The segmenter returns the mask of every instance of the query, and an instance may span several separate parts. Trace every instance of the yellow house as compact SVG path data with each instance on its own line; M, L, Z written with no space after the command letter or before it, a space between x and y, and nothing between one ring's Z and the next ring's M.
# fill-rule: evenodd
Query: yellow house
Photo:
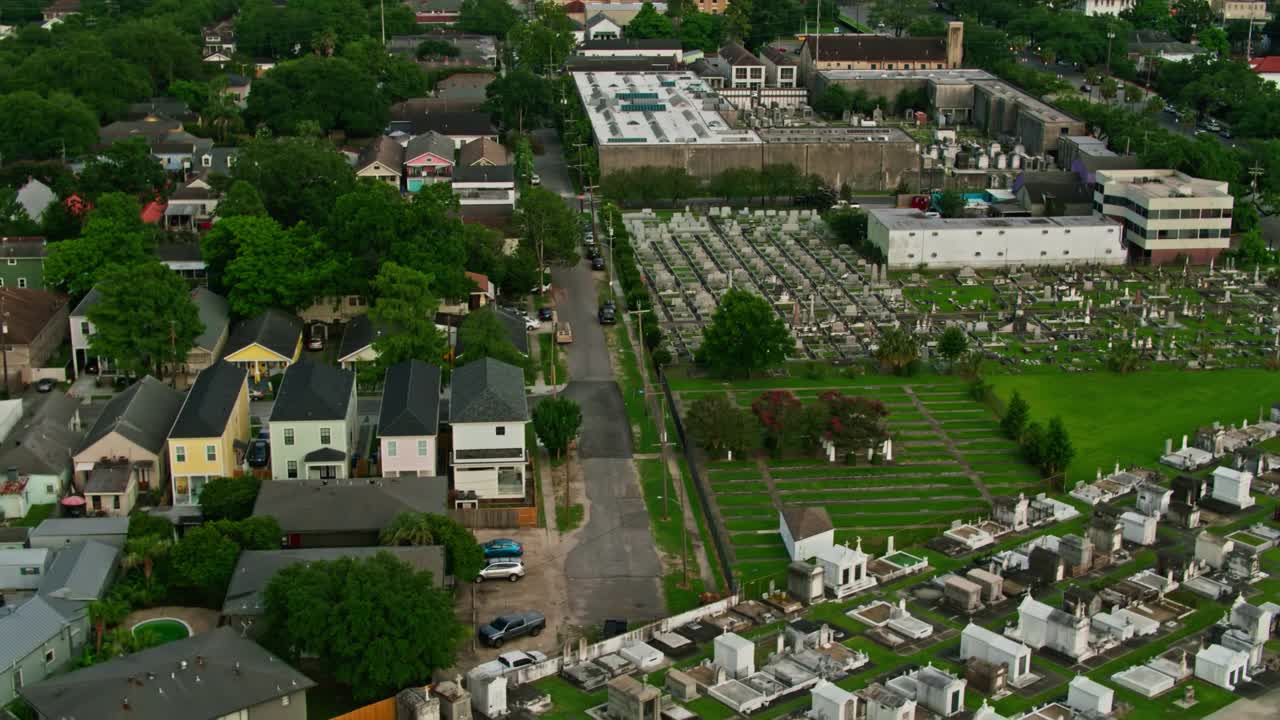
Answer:
M249 417L248 372L244 368L225 361L219 361L200 373L190 390L169 434L168 451L174 505L198 505L200 493L211 478L235 476L243 467L251 431Z
M227 341L223 359L247 370L254 383L263 380L272 373L282 371L301 357L303 345L303 325L301 319L277 309L269 309L263 313L238 324Z

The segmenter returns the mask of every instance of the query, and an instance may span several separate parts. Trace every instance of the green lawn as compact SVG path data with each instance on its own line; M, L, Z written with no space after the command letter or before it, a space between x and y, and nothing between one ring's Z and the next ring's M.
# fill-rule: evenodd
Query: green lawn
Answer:
M48 504L39 504L30 506L27 513L24 517L12 522L13 526L28 527L33 528L55 513L56 504L50 503Z
M1200 426L1219 420L1225 423L1256 422L1260 406L1267 405L1280 393L1280 373L1248 369L1205 371L1148 370L1121 376L1110 372L1068 374L1053 372L987 378L1004 401L1017 389L1030 405L1032 418L1043 423L1055 415L1063 418L1077 453L1068 471L1069 480L1092 479L1097 467L1110 468L1116 463L1152 465L1162 451L1165 438L1174 438L1177 447L1183 434L1191 434Z
M542 334L537 336L539 344L539 365L543 381L547 384L564 384L570 381L564 359L564 354L554 345L554 338L552 334ZM554 369L554 383L553 383L552 362L553 353L555 358Z

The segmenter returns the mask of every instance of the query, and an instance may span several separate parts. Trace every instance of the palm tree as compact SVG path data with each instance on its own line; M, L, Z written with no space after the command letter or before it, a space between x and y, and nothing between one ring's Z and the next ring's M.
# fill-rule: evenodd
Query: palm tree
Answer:
M120 600L107 598L102 600L92 602L89 606L88 610L91 621L94 625L96 634L96 652L101 652L107 626L114 626L123 620L130 611L129 605Z
M150 583L154 566L154 561L163 555L168 551L170 542L154 535L145 535L128 540L126 544L126 554L124 560L125 569L142 566L145 580Z
M434 530L429 515L425 513L404 512L398 515L388 527L384 529L381 535L382 545L401 546L420 546L433 544L435 540Z
M897 372L901 371L917 359L919 354L918 342L914 335L900 327L891 327L881 333L875 356L882 366Z

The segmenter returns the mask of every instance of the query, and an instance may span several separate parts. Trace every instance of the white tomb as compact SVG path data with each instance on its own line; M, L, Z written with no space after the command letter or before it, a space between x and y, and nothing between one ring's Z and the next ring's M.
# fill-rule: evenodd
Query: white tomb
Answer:
M1120 520L1122 531L1122 536L1124 540L1140 545L1151 545L1155 543L1157 531L1157 518L1135 512L1125 512L1120 515Z
M824 680L815 685L811 691L812 701L812 708L808 715L813 720L854 720L857 716L857 696L845 690L834 684Z
M1255 502L1250 493L1251 483L1253 478L1252 474L1246 471L1239 471L1226 467L1217 467L1213 473L1213 486L1211 494L1212 498L1219 501L1240 509L1251 507Z
M1217 686L1233 691L1238 684L1247 679L1248 655L1242 651L1230 649L1218 644L1214 644L1200 650L1196 655L1194 673L1196 677Z
M1084 676L1078 676L1069 683L1067 705L1073 710L1091 717L1106 716L1111 714L1113 709L1114 695L1113 690Z
M991 663L1005 665L1007 669L1007 682L1015 687L1020 687L1036 679L1030 672L1031 649L1023 644L995 633L971 622L962 632L960 656L963 661L974 657Z
M725 671L730 679L740 679L752 675L755 671L755 645L749 640L735 633L726 633L714 638L714 665Z
M836 545L820 550L817 555L817 563L823 570L823 582L826 589L838 599L842 599L850 595L875 586L878 581L867 572L867 564L870 558L861 549L860 539L857 548L851 548L846 545Z

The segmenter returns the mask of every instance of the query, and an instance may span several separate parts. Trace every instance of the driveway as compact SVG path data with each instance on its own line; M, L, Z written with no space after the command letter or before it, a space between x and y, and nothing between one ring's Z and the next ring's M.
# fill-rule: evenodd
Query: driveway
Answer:
M569 621L582 626L599 624L606 619L622 619L632 622L662 617L665 612L661 589L661 566L654 545L632 455L630 427L614 372L604 330L597 321L597 278L584 260L573 267L552 270L559 319L570 322L574 330L574 342L564 348L571 381L563 393L580 403L584 417L578 451L583 470L586 513L586 525L566 538L565 578L572 592L567 595ZM546 152L534 160L544 187L560 194L576 212L578 206L558 140L552 132L543 131L537 135Z

